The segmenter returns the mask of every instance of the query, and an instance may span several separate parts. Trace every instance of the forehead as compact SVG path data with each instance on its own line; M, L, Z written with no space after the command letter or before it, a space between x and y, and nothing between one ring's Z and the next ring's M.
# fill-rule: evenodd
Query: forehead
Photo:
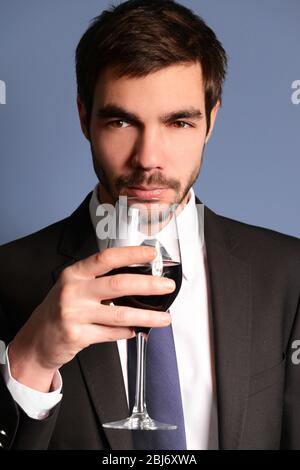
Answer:
M159 109L170 108L170 105L179 106L191 106L196 105L200 106L204 104L204 86L201 66L198 62L186 64L173 65L147 75L143 77L131 77L125 76L118 78L113 68L108 67L98 77L94 93L94 104L98 105L117 104L129 108L142 109L147 107L148 111Z

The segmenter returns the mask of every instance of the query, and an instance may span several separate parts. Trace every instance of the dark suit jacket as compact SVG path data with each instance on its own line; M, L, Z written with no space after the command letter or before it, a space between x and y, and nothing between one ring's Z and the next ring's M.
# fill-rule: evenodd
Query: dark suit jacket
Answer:
M292 364L293 340L300 340L300 240L269 230L244 224L216 214L205 206L204 217L205 233L212 306L220 449L300 449L300 365ZM102 428L101 423L129 416L118 352L116 343L104 343L88 347L62 368L63 384L63 399L46 420L40 421L31 419L17 406L0 377L0 428L6 432L6 436L0 436L3 447L25 449L132 449L131 431L107 430ZM0 247L0 338L8 343L43 299L65 267L97 251L97 245L88 210L90 195L70 217L27 237Z

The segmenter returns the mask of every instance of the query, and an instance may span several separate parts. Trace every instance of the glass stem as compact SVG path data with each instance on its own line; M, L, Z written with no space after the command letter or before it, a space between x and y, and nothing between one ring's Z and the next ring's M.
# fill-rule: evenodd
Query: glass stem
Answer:
M136 341L137 347L137 370L136 381L135 400L135 404L133 409L133 413L143 413L147 414L146 403L146 351L148 335L142 332L138 332Z

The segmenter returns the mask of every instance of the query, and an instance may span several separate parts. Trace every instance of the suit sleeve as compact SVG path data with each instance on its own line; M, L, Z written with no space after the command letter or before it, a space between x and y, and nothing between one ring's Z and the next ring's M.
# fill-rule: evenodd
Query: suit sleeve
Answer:
M285 386L284 402L282 426L281 449L286 450L300 450L300 352L299 348L300 340L300 296L298 306L298 307L289 344L287 356L287 364Z
M2 375L0 372L0 449L32 449L36 450L43 449L47 449L54 429L59 411L60 404L54 407L48 417L43 420L36 420L28 417L24 411L19 407L12 397L6 385ZM0 305L0 339L7 344L12 338L7 317Z

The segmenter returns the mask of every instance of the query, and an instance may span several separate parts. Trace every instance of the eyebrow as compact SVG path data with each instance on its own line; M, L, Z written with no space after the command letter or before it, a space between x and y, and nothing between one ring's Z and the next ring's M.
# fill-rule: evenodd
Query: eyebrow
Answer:
M104 119L117 117L125 120L129 122L135 123L141 125L142 121L139 116L117 105L109 104L105 106L97 109L97 117ZM203 114L201 111L191 107L188 108L179 110L164 114L159 118L162 123L166 123L174 120L183 119L191 119L198 120L202 118Z

